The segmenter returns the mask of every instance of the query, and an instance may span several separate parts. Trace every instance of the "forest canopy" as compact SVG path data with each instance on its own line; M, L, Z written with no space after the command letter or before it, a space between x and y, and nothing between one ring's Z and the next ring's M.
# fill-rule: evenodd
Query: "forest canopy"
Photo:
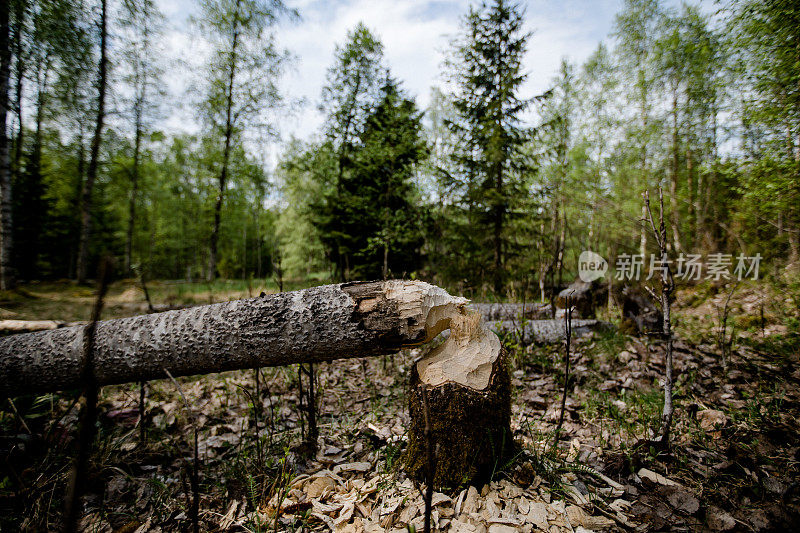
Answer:
M625 0L610 33L583 64L564 60L543 95L523 96L524 81L549 74L530 71L524 60L539 38L525 29L525 9L519 3L502 0L477 3L465 10L441 68L447 83L431 89L430 105L423 109L390 67L380 35L360 22L336 46L318 102L299 103L281 91L280 79L298 58L276 41L276 29L304 16L279 0L200 0L191 24L211 45L206 66L184 96L166 92L170 68L159 45L166 23L157 1L9 0L2 7L2 187L2 275L5 289L19 281L92 278L102 255L115 256L117 275L190 280L224 278L361 279L408 277L425 279L467 294L490 291L498 298L523 287L559 285L575 275L579 252L590 249L605 257L656 251L642 221L642 192L663 187L672 253L755 255L776 266L796 262L800 256L800 72L797 58L800 11L792 1L735 0L711 9L689 3L674 7L654 0ZM305 140L276 138L276 115L291 114L298 105L318 105L325 119L316 134ZM194 105L200 130L190 134L158 129L171 107ZM264 158L264 138L282 147L276 165Z

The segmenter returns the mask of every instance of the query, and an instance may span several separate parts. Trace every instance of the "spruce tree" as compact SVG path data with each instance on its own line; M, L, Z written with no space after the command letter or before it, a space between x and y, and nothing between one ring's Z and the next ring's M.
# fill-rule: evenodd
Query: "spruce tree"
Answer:
M504 261L509 249L508 220L514 210L515 201L524 197L521 185L524 176L534 169L523 149L532 131L523 125L522 115L533 101L520 97L521 88L527 76L521 67L530 34L523 29L524 12L518 3L505 0L497 0L470 9L464 20L461 38L457 40L452 61L453 80L458 86L453 100L459 119L450 123L454 133L463 139L461 149L453 155L455 166L460 169L462 188L462 205L469 211L465 222L469 227L462 234L473 242L465 242L465 250L477 253L476 263L491 264L490 273L495 293L499 295L503 291L505 274Z
M383 72L383 43L362 23L358 23L354 29L348 32L345 44L336 46L334 64L328 69L327 82L323 88L320 108L326 115L325 133L336 154L337 166L334 172L326 177L326 184L336 190L336 194L342 195L343 184L352 168L354 153L359 136L363 133L367 117L376 106ZM329 256L342 280L349 279L355 244L338 231L326 235L325 243ZM331 211L323 209L318 213L315 223L323 233L334 226L331 217L344 215L336 215Z
M415 200L416 191L411 180L415 164L428 152L421 134L421 116L412 100L405 96L392 78L388 76L380 92L380 99L374 111L368 115L355 145L350 148L351 161L334 188L330 189L317 211L315 221L332 262L345 266L344 277L369 279L409 273L419 268L422 239L419 223L420 217Z

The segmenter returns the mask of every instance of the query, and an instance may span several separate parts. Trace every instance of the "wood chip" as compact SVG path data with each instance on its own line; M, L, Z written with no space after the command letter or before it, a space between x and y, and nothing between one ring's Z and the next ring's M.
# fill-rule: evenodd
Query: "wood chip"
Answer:
M446 495L435 491L432 497L431 506L435 507L439 505L452 503L452 499Z
M488 533L517 533L517 528L512 526L501 524L493 524L489 526Z
M476 487L470 486L467 493L462 506L461 512L465 514L469 514L477 512L478 508L478 504L477 501L478 497L478 493Z
M353 515L355 508L355 504L352 502L346 502L343 506L335 522L336 524L350 521Z
M399 516L399 523L408 523L412 521L416 517L419 512L419 507L415 504L412 503L403 509Z
M333 473L337 474L341 472L364 472L369 471L372 467L371 463L367 462L354 462L350 463L346 463L335 465L333 468Z
M657 473L647 469L643 468L636 474L642 479L646 479L655 484L658 484L666 486L678 486L679 484Z
M526 517L526 522L531 523L537 527L537 528L546 530L548 526L548 505L542 502L532 502Z

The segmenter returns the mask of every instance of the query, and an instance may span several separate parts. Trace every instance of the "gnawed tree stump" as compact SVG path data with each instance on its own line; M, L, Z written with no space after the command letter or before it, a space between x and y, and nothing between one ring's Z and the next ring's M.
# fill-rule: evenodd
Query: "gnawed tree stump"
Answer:
M570 303L579 318L590 318L594 317L596 308L602 305L607 300L608 294L608 285L599 281L585 282L579 279L571 284L559 293L556 299L556 307L559 309L566 309L568 297Z
M451 296L440 288L421 281L394 281L337 284L255 298L99 322L96 329L93 372L99 385L166 378L167 369L174 377L248 368L325 361L342 358L389 354L427 342L449 326L450 318L467 304L468 300ZM8 336L0 339L0 397L82 387L83 339L87 326L73 326L44 331Z
M408 397L411 422L408 445L405 456L405 467L408 474L417 481L427 481L427 448L422 390L426 390L432 443L437 450L433 485L438 488L455 488L468 484L483 483L513 455L514 444L510 426L510 382L499 338L483 323L480 314L463 309L461 314L452 317L449 337L412 367Z

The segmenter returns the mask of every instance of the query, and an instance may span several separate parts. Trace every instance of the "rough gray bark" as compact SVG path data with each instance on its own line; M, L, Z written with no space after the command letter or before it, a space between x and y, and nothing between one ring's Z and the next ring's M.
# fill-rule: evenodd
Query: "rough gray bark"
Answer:
M404 347L417 345L431 339L449 324L449 318L466 300L454 298L441 289L421 282L390 281L332 285L187 309L98 322L94 349L94 374L99 385L165 378L167 370L177 376L268 366L273 366L393 353ZM75 388L81 385L81 355L86 326L75 326L0 338L0 397Z

